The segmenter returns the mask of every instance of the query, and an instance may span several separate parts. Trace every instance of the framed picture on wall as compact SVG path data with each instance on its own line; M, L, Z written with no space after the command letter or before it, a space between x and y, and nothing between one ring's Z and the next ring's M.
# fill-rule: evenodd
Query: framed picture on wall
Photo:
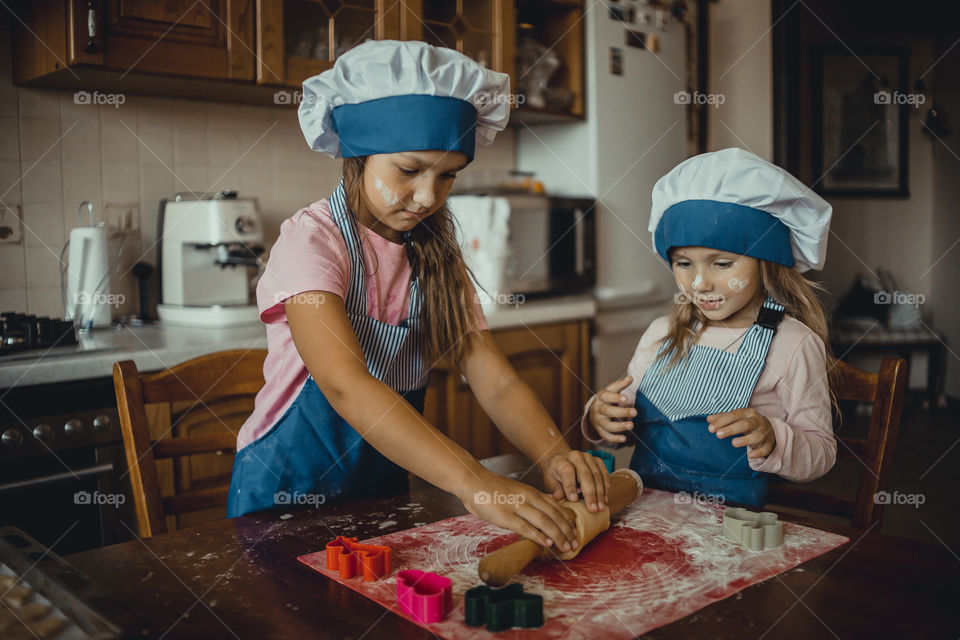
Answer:
M907 108L913 108L918 96L908 93L909 50L903 47L859 48L852 51L842 45L812 48L811 75L812 86L813 174L817 191L826 195L844 195L860 197L908 197L908 143Z

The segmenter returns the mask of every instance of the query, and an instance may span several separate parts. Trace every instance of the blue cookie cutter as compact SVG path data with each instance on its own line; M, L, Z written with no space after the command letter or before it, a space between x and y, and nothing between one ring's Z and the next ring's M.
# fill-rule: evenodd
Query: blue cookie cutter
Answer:
M609 473L614 473L615 459L614 455L606 451L585 449L583 451L603 460Z

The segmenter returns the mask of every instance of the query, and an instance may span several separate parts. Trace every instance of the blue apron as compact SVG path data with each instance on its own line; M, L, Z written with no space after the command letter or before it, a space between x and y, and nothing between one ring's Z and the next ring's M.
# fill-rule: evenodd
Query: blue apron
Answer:
M315 505L336 498L356 499L401 491L407 487L407 471L390 461L373 447L333 409L312 378L308 377L302 389L290 407L268 432L239 451L235 458L228 498L227 517L233 517L278 506ZM367 300L363 257L356 220L346 205L343 181L329 199L332 217L343 235L351 263L351 281L344 300L348 317L360 343L370 373L399 393L422 414L428 373L422 353L423 339L420 323L421 296L416 278L411 278L408 318L398 326L383 323L367 315Z
M750 469L747 454L748 448L731 446L731 437L721 439L709 432L706 416L747 407L764 365L771 340L784 313L784 307L769 297L762 306L757 320L745 333L741 345L735 353L694 344L688 356L672 368L665 367L670 357L663 357L664 345L640 382L635 403L636 412L634 433L636 448L629 464L650 486L673 491L686 491L724 497L726 501L757 507L765 505L767 490L767 474Z

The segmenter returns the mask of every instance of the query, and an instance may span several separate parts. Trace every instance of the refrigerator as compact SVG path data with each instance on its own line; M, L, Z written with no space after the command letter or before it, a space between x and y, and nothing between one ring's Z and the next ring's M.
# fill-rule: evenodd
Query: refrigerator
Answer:
M686 157L686 103L682 93L687 89L684 26L668 15L658 21L655 10L639 2L615 3L635 6L636 24L626 24L612 17L608 2L587 3L583 25L586 45L586 119L571 123L518 125L516 148L517 169L535 172L550 195L591 196L597 200L597 285L595 293L598 306L592 350L595 388L622 377L641 335L653 319L666 313L676 288L667 264L654 253L648 226L653 184ZM658 51L626 46L628 28L657 38ZM643 11L653 16L648 25L640 22Z

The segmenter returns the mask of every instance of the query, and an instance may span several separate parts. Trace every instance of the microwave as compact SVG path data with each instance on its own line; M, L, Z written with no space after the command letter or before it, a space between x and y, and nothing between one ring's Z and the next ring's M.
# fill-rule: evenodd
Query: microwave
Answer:
M583 293L592 290L596 283L596 230L595 199L583 197L565 197L523 193L510 193L501 195L471 196L451 196L447 201L459 227L458 232L465 259L482 290L526 299Z

